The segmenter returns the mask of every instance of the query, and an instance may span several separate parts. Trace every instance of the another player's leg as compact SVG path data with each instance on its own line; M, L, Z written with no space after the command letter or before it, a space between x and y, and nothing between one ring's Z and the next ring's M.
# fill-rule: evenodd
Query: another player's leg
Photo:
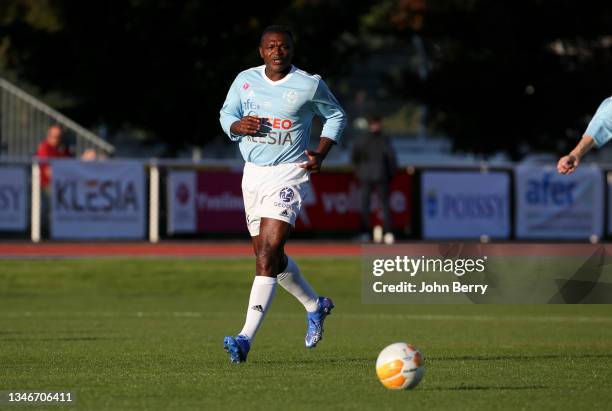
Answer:
M395 239L394 235L392 231L392 219L390 207L390 182L384 178L380 183L379 198L381 206L382 204L384 223L384 235L383 240L385 244L390 245L394 243Z
M236 337L230 336L224 338L224 347L229 352L231 361L236 363L245 362L253 340L262 323L266 313L272 302L275 293L277 282L276 276L279 271L280 260L283 254L283 247L289 232L290 225L282 221L262 218L259 229L259 235L252 237L253 244L256 257L256 276L253 282L244 327Z
M305 340L305 344L307 348L314 348L322 338L323 334L323 324L325 319L331 312L334 307L332 300L326 297L320 297L302 275L300 269L291 257L285 256L287 262L286 267L277 277L280 285L303 304L307 312L307 328Z

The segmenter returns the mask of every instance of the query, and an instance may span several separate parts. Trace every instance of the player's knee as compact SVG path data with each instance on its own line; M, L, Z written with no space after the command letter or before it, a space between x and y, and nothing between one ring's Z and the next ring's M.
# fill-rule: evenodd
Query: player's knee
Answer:
M275 270L279 264L280 260L283 255L283 251L281 246L272 242L261 242L257 248L256 256L257 262L258 267L266 271Z

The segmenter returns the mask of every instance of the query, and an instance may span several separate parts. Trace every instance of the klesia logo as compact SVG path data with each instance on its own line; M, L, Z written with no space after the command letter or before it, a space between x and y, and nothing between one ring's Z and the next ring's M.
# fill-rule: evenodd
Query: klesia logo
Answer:
M190 195L189 189L185 183L180 183L177 188L176 191L176 197L181 204L186 204L189 199Z
M89 179L80 184L79 180L64 180L60 179L53 182L53 187L56 207L58 212L66 211L87 213L88 212L103 212L132 210L136 212L140 210L139 198L136 181L126 181L122 179Z
M294 197L294 193L293 189L289 187L285 187L279 192L279 196L283 202L287 203L291 202Z
M245 91L246 90L250 87L250 84L247 82L245 82L242 87Z

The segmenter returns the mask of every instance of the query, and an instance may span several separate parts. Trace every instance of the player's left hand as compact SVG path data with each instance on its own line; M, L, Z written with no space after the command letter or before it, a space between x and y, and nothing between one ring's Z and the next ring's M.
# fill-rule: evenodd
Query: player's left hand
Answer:
M323 157L320 153L308 150L305 150L304 154L305 153L308 159L309 160L299 165L299 167L309 170L312 173L316 173L320 172L321 164L322 166Z

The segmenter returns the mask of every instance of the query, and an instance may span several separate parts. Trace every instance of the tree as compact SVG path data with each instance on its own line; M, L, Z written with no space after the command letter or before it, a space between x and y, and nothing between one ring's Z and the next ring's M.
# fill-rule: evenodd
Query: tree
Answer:
M328 76L338 74L344 65L339 63L355 50L343 43L342 33L357 28L360 14L370 6L364 1L303 1L289 2L273 1L246 9L221 2L155 0L138 0L117 2L56 0L50 3L58 22L56 30L50 31L31 24L22 24L22 20L4 25L12 44L7 51L9 69L14 69L19 78L39 86L44 93L59 92L70 98L70 103L62 109L87 126L102 122L115 129L126 127L140 129L150 137L164 141L168 147L168 155L172 155L185 144L204 144L222 133L218 123L218 113L230 84L238 72L246 68L261 64L256 48L262 28L276 22L286 23L296 29L298 42L297 63L305 63L309 69ZM320 16L333 16L335 22L331 25Z

